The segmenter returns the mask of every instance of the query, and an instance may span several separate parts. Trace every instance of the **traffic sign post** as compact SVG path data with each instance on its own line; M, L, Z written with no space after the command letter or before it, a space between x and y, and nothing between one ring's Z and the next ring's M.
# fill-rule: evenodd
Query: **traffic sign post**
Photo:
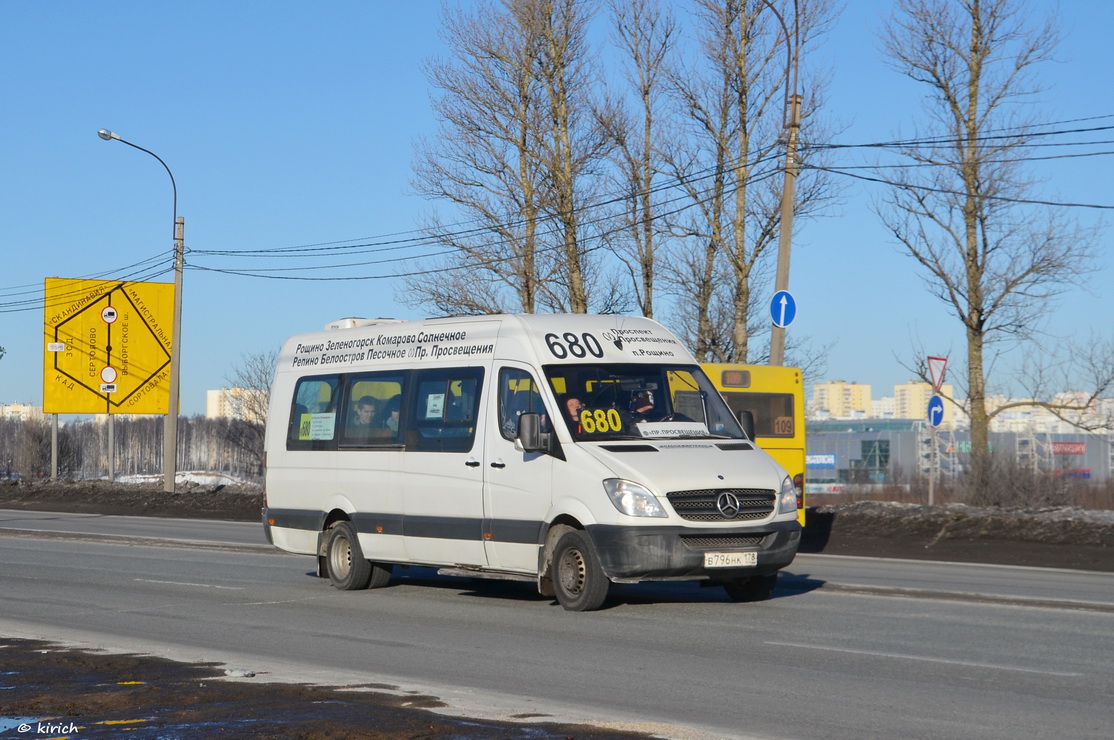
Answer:
M947 363L947 358L929 356L927 359L927 365L932 385L935 392L939 392L944 379Z
M782 290L776 292L772 298L770 306L770 311L773 324L777 327L782 328L788 327L794 321L797 308L795 300L790 292L786 290Z
M934 429L939 427L944 419L944 405L942 397L938 395L933 395L928 404L927 411L927 417L930 424Z
M928 504L934 506L934 491L935 483L938 473L938 448L937 431L944 418L944 405L942 397L934 394L927 405L927 417L929 422L931 439Z

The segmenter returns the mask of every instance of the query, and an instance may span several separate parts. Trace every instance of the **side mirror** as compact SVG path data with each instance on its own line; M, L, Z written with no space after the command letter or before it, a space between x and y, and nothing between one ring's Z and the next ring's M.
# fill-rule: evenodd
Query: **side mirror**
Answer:
M744 433L750 441L755 441L755 424L753 411L742 409L737 412L737 417L742 427Z
M548 452L549 434L541 432L541 419L538 413L527 412L521 414L518 418L518 425L516 441L516 448L526 452Z

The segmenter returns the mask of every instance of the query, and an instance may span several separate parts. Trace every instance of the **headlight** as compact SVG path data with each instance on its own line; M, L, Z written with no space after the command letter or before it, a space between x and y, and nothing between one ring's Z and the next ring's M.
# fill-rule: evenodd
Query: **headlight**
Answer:
M603 480L604 487L611 501L618 511L629 516L640 517L667 517L666 513L653 494L644 487L636 483L616 478Z
M778 497L778 514L792 513L796 514L797 508L797 490L791 478L787 476L782 480L780 491Z

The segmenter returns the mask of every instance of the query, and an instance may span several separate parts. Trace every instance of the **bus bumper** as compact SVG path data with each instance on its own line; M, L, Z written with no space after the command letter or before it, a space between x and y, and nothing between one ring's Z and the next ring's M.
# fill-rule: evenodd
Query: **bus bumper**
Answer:
M273 534L272 536L270 517L268 508L264 507L261 514L262 522L265 536L268 543L274 546Z
M801 527L796 520L756 526L721 529L678 527L639 527L604 525L588 526L587 531L595 546L603 571L612 581L623 582L690 578L724 580L772 574L792 563L800 545ZM757 552L757 565L722 568L705 566L705 553L734 553Z

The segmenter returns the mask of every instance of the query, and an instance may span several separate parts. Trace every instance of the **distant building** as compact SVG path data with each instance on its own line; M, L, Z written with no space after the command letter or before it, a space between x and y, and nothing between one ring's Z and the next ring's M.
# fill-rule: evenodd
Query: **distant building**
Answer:
M263 421L266 412L267 396L266 391L236 387L207 391L206 418L222 418L258 422Z
M851 383L844 381L828 381L815 384L812 389L812 399L809 406L812 415L822 418L861 418L870 416L872 412L871 403L871 385Z
M902 385L894 385L894 418L913 419L926 419L929 401L935 393L931 384L921 381L911 381ZM956 405L947 399L955 399L953 386L945 384L941 386L939 394L944 398L944 416L939 428L944 429L955 429Z
M872 401L872 416L876 418L885 419L889 419L896 418L896 406L894 396L886 396L878 400Z
M902 484L933 475L946 479L961 475L970 469L971 437L967 431L931 431L926 421L918 419L811 421L807 430L806 487L810 493L839 493L848 485L877 484L883 485ZM1068 479L1105 483L1111 480L1114 469L1114 435L1070 433L1026 432L991 432L989 438L990 449L1033 471Z
M116 422L139 420L143 419L164 418L166 414L136 414L103 413L99 414L92 414L87 418L96 424L106 424L110 419Z
M1059 393L1051 399L1051 403L1074 407L1060 410L1058 414L1031 399L1010 399L1000 395L988 396L987 401L987 412L997 412L990 422L990 430L996 432L1063 434L1079 433L1081 429L1073 421L1087 428L1113 427L1114 418L1114 399L1101 399L1088 403L1089 397L1085 394L1077 392Z
M25 403L14 403L12 404L0 404L0 419L19 421L28 421L45 418L41 406L37 406Z
M811 492L841 492L850 484L901 484L931 474L947 477L963 474L970 465L971 445L965 399L955 399L953 386L943 385L938 394L944 398L944 420L935 431L928 423L927 408L934 391L930 383L914 381L895 386L893 396L870 402L869 386L833 381L816 385L808 405L806 483ZM1051 398L1050 403L1073 407L1055 413L1033 399L1011 399L1001 395L987 396L987 410L990 414L990 449L1005 454L1031 470L1071 479L1104 482L1114 479L1114 398L1091 399L1085 392L1063 392ZM1096 431L1088 434L1071 421ZM870 415L862 414L863 407L871 409Z

